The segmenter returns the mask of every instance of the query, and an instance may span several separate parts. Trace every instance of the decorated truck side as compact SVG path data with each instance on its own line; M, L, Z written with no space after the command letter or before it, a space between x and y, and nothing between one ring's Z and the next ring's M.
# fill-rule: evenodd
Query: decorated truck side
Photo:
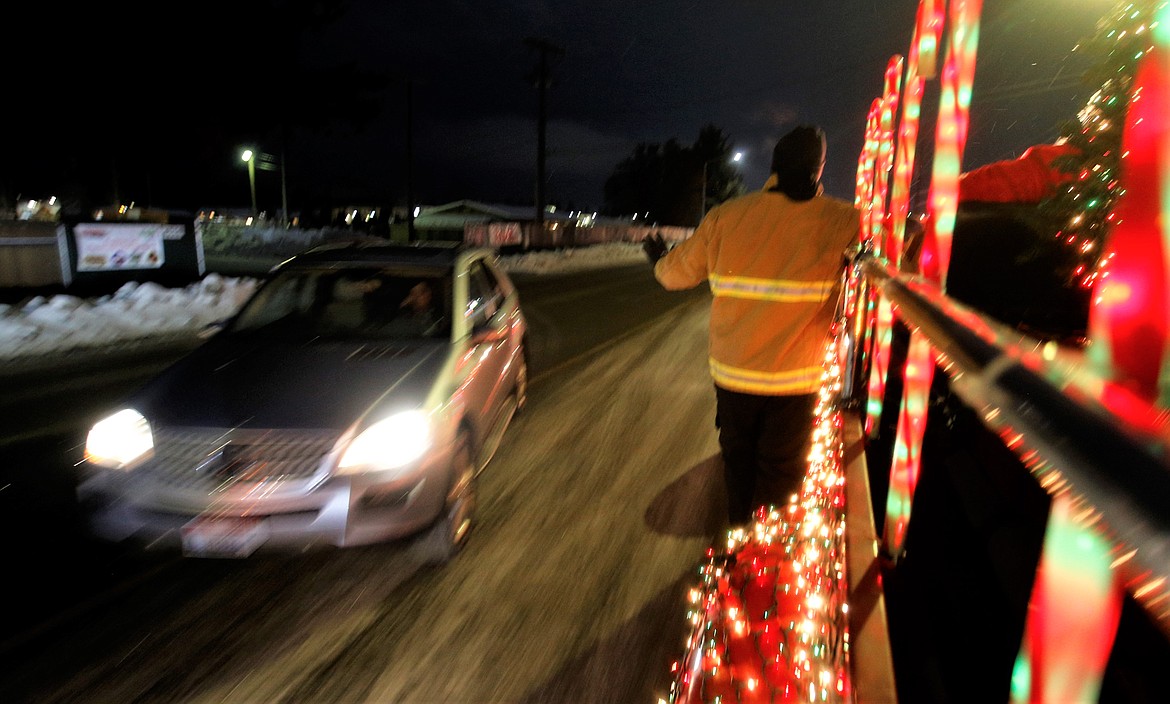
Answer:
M842 297L824 360L820 398L803 488L787 505L758 507L753 526L730 532L703 557L685 614L687 637L673 669L672 703L962 701L1061 702L1158 700L1160 670L1170 657L1170 242L1165 193L1170 182L1170 10L1164 2L1121 2L1099 24L1104 61L1087 76L1100 86L1059 137L1012 160L962 171L980 32L981 0L921 0L908 52L889 58L882 94L873 99L858 165L855 204L863 213L857 257L842 271ZM933 134L918 134L929 110ZM925 206L911 214L916 194Z

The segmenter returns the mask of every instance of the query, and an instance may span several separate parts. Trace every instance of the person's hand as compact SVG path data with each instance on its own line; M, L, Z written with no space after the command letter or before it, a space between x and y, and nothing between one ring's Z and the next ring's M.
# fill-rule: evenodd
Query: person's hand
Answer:
M653 265L666 254L668 249L664 239L660 233L651 234L642 239L642 248L646 255L651 265Z

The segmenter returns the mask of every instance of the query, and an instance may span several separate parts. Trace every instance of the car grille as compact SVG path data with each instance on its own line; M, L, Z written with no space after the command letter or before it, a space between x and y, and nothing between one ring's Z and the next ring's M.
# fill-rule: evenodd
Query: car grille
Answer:
M239 484L299 482L311 479L338 437L337 430L268 430L176 429L160 428L155 431L154 457L142 468L158 483L174 488L222 491Z

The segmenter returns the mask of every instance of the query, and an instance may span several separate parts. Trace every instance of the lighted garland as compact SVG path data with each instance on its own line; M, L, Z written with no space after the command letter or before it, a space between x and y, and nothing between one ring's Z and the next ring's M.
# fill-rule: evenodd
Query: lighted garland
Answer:
M871 237L873 219L875 214L870 206L875 188L875 172L879 147L879 123L883 99L879 97L873 100L867 117L864 146L859 156L855 201L855 207L860 211L860 229L859 236L861 243L872 251L878 246ZM878 292L867 285L859 275L848 280L848 288L850 292L849 315L853 323L852 338L857 349L861 350L862 362L858 368L864 373L869 363L873 343L872 334L876 327ZM854 378L855 374L850 374L850 383L872 383L872 374L868 379ZM880 407L867 409L867 417L877 418L880 414Z
M955 0L948 6L949 38L941 79L940 99L929 201L930 209L922 260L922 272L944 289L949 261L958 200L958 182L969 122L969 112L980 28L982 0ZM899 412L886 503L886 517L882 532L885 549L896 561L902 554L921 466L921 452L927 417L927 404L934 371L934 353L928 340L919 331L911 331L903 375L904 387Z
M1062 273L1067 280L1090 289L1100 276L1102 247L1116 221L1115 205L1125 190L1120 177L1122 131L1138 62L1153 46L1152 27L1157 12L1166 6L1165 2L1146 0L1142 2L1122 2L1098 24L1098 33L1076 49L1102 57L1085 75L1086 83L1097 88L1075 119L1061 127L1062 139L1077 150L1076 154L1055 160L1055 167L1072 177L1055 195L1040 204L1041 209L1062 224L1053 236L1073 251L1072 268Z
M873 245L873 252L876 256L898 258L898 247L891 242L890 232L889 195L890 173L894 162L895 140L895 116L900 100L901 78L904 61L902 56L896 54L889 59L884 76L883 94L880 103L877 137L878 152L875 167L873 192L866 212L870 230L864 235ZM886 297L878 297L872 328L872 358L867 398L879 401L868 406L865 427L866 432L872 436L877 434L877 421L880 415L880 400L884 396L889 362L893 323L892 305Z
M700 571L700 584L690 590L687 617L690 627L683 659L674 664L670 702L680 704L736 704L794 702L843 702L852 700L848 658L849 638L845 547L843 415L839 406L842 384L837 335L827 347L807 470L800 493L783 507L759 507L750 528L729 530L725 546L710 549Z

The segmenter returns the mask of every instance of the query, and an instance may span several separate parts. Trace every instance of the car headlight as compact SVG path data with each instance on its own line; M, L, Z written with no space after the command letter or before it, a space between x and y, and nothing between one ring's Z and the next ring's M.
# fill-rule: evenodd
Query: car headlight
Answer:
M338 473L349 473L397 468L419 459L431 446L431 429L427 415L420 411L413 410L394 414L372 425L355 438L346 449L338 464Z
M141 414L132 409L124 409L99 421L93 425L87 436L85 448L85 457L88 462L114 469L123 469L150 454L153 449L153 438L149 423Z

